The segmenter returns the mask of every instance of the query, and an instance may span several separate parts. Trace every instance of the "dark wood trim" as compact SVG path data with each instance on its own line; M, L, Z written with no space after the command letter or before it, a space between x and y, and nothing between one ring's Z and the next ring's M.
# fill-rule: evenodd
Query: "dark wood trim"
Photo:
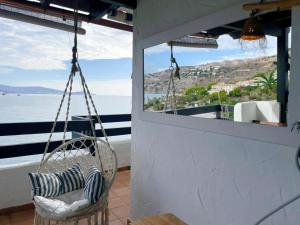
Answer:
M201 114L208 113L217 112L221 112L222 110L222 106L226 106L224 105L210 105L206 106L203 106L190 108L178 109L177 112L178 115L185 115L185 116ZM234 111L234 106L227 105L229 113ZM165 113L169 114L173 114L173 111L168 111Z
M137 1L133 0L100 0L103 2L109 3L115 5L127 8L134 9L137 7Z
M22 211L33 209L34 209L34 204L32 203L28 203L30 204L26 204L18 206L17 206L1 209L0 210L0 216L2 215L6 215L19 212Z
M34 134L49 133L52 127L53 122L28 122L24 123L8 123L0 124L0 136L10 136L17 135ZM37 143L18 144L14 145L0 146L0 159L32 155L43 154L47 142L39 142ZM68 131L72 133L72 137L75 138L80 136L80 132L86 135L92 135L91 131L91 127L90 120L85 116L73 116L71 121L68 122ZM127 122L131 121L131 114L118 114L116 115L104 115L100 116L103 123L123 122ZM127 135L131 134L131 127L120 127L116 128L107 128L105 129L107 136L114 136ZM60 140L56 141L51 141L48 152L52 151L60 145L63 141ZM65 123L66 122L60 121L56 124L55 132L63 132ZM95 134L99 137L103 137L102 131L97 129ZM93 115L93 125L95 128L96 119Z
M42 154L44 153L45 145L46 147L46 142L38 142L40 143L35 143L21 144L4 146L0 146L0 159L7 158L11 158L16 157L33 155ZM49 152L53 151L55 148L62 144L62 141L54 141L50 143L49 148ZM70 140L65 140L68 141Z
M0 126L0 136L24 135L29 134L34 134L49 133L53 125L53 121L49 121L51 122L33 122L11 123L1 123ZM90 122L85 120L73 120L68 122L67 132L68 131L75 131L80 132L86 130L90 130L91 128ZM58 121L55 128L54 132L63 132L65 123L64 121Z
M58 17L65 18L73 20L74 19L74 15L72 11L70 11L50 6L47 7L47 9L43 8L40 3L21 0L0 0L0 3L9 6L25 10L28 10L33 12L40 13L52 16L56 16ZM79 13L78 19L81 21L109 27L121 30L132 32L133 30L133 26L105 19L92 20L88 15L82 14Z
M130 171L131 170L131 166L126 166L118 168L118 172L128 171L129 170Z
M106 123L123 122L128 122L132 120L131 114L113 114L111 115L100 115L100 119L102 123ZM88 116L84 115L86 116L79 116L73 117L77 120L81 118L82 119L88 119ZM96 116L92 116L92 119L96 121L98 121L97 120Z
M106 134L110 137L110 136L114 136L127 135L131 134L131 127L123 127L119 128L111 128L105 129ZM98 137L102 137L104 136L101 130L96 130L96 136Z

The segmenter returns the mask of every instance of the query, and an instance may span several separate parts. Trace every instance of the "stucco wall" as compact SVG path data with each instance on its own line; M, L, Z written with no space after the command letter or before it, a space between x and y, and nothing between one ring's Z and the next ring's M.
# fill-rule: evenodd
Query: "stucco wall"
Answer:
M200 30L227 23L247 16L240 10L242 5L234 5L210 15L198 13L199 18L195 17L196 7L202 7L198 4L192 5L198 0L176 1L178 11L188 2L193 8L192 15L181 14L176 12L173 5L162 9L158 5L166 5L168 1L140 0L136 14L135 21L137 28L134 34L133 118L132 125L132 205L131 214L133 218L165 212L172 212L191 225L250 225L283 202L300 193L300 175L295 166L295 154L300 138L295 134L291 134L290 128L282 128L252 124L236 123L191 117L167 115L142 111L143 95L143 48L194 32L196 28ZM294 41L293 47L292 83L290 90L289 113L288 118L289 126L299 118L299 91L300 77L297 73L300 56L299 41ZM298 224L300 219L300 200L281 212L272 217L268 224L280 225ZM294 20L293 37L300 41L300 7L293 11ZM148 28L149 18L143 17L148 9L154 13L155 9L164 11L163 15L160 11L152 18L153 25ZM164 20L164 25L155 27L160 20ZM178 13L184 22L180 23L177 17ZM165 31L161 32L162 26Z

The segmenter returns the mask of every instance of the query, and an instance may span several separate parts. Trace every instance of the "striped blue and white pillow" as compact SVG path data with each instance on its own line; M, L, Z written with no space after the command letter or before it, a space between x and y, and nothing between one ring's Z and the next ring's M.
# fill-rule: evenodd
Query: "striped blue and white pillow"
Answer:
M76 164L62 172L59 172L55 174L60 178L61 182L61 194L62 194L76 190L84 187L85 183L84 177L80 167L79 163L76 163Z
M61 180L53 173L29 173L30 181L31 179L32 189L32 195L35 196L52 197L57 196L61 194Z
M86 179L86 183L84 189L84 198L88 199L92 204L96 203L100 198L102 193L103 193L105 185L105 180L100 171L95 167L91 167L88 172Z

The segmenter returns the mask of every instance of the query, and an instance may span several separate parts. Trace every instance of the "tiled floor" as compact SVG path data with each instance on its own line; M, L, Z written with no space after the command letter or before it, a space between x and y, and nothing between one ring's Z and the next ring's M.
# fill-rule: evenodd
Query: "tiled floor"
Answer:
M110 217L110 225L126 225L126 222L129 215L130 203L130 171L122 171L117 174L116 179L113 185L111 190L109 199ZM33 209L28 209L17 212L11 213L7 215L0 215L0 225L33 225L34 211ZM84 225L88 222L84 221L81 221L80 225Z

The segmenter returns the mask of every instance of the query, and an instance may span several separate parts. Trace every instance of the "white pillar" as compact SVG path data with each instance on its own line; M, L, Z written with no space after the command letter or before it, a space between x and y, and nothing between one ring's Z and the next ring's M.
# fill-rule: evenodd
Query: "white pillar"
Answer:
M288 117L288 122L290 126L295 122L300 120L300 65L300 6L296 6L298 7L293 7L292 12L292 23L291 46L291 77L289 90L290 92L289 96Z

